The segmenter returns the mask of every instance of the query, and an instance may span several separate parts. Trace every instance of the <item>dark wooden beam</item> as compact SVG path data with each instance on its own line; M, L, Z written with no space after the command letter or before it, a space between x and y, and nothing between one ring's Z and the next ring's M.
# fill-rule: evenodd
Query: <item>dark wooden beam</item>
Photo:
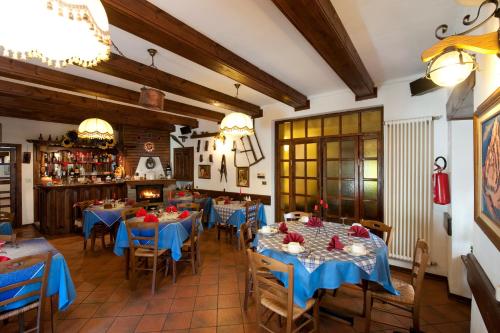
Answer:
M377 97L377 90L368 72L354 46L330 0L273 0L274 3L289 20L309 42L345 83L354 92L357 101Z
M5 57L0 57L0 76L21 80L66 90L132 104L137 104L139 97L139 92L69 74L51 69L47 67L39 66ZM165 99L165 111L178 114L185 116L219 122L223 119L224 114L222 113Z
M0 106L14 109L17 107L23 110L37 111L61 118L69 117L80 121L86 118L96 116L115 124L125 124L149 128L162 129L173 124L184 125L194 128L198 127L198 121L194 119L174 115L164 112L160 112L104 101L98 101L94 99L60 92L16 83L0 80L0 94L3 96L0 102Z
M309 108L309 103L307 97L224 47L145 0L102 0L111 24L173 52L181 56L230 78L242 84L293 107L297 109Z
M262 116L262 109L258 106L234 97L189 81L149 66L115 54L111 54L108 61L99 63L98 65L90 68L90 69L127 80L149 86L175 94L216 106L231 110L245 113L253 117L258 117Z

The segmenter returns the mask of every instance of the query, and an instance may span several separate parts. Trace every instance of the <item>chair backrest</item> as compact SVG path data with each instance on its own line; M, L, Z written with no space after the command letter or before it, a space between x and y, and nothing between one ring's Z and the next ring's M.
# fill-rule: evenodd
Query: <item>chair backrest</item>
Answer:
M190 238L192 243L190 244L194 244L194 242L197 238L199 235L199 227L201 223L201 220L203 216L203 210L201 210L201 211L193 213L191 217L192 218L192 222Z
M415 305L416 307L420 304L421 298L422 289L426 268L428 264L429 256L429 248L427 243L422 239L418 239L415 248L413 261L412 268L411 283L414 288L415 292Z
M248 224L252 231L255 232L260 228L260 222L258 216L259 211L260 207L260 200L255 200L253 201L249 201L245 203L246 216L246 220L245 223Z
M129 248L132 254L138 248L150 249L154 250L155 258L157 257L158 247L159 223L150 222L152 223L144 222L126 221L126 227L128 236L129 244Z
M155 202L153 203L147 203L146 208L149 209L153 208L158 209L163 207L164 206L163 202Z
M130 208L122 209L121 214L122 221L127 221L127 220L132 218L135 217L136 212L142 208L140 207L134 207Z
M199 203L191 202L183 202L177 204L177 208L180 210L183 209L181 210L199 211L200 209L200 205Z
M14 221L15 215L12 213L1 211L0 212L0 222L12 222Z
M224 201L228 200L231 201L232 199L228 196L218 196L220 197L216 197L214 200L214 201L216 204L220 201Z
M0 294L21 288L26 287L33 290L24 294L20 295L17 294L13 297L0 301L0 307L2 307L19 301L35 299L38 303L37 318L37 327L40 328L41 322L41 317L43 312L48 282L48 275L50 270L52 258L52 254L49 250L49 252L22 257L4 262L0 262L0 275L11 273L15 274L16 271L20 271L37 265L44 266L42 276L37 278L29 278L25 280L8 285L0 288Z
M271 258L252 251L251 249L247 249L248 260L251 268L254 286L254 290L256 295L259 323L262 316L261 303L264 298L287 304L287 319L286 332L291 332L293 318L294 298L294 268L293 264L286 264ZM287 273L288 279L287 288L277 282L277 280L272 278L273 276L271 272Z
M144 200L146 201L135 202L137 203L133 204L133 207L142 207L144 208L148 206L149 204L149 200Z
M240 225L240 231L239 236L240 248L244 251L252 246L249 244L251 244L253 240L253 233L249 223L244 223Z
M297 221L303 216L311 217L313 215L310 213L299 211L295 211L293 212L285 213L284 216L284 221L286 222L293 221Z
M361 219L360 224L364 227L369 229L373 231L384 239L385 238L385 242L388 247L390 246L392 239L392 226L387 225L382 222L377 221L373 220L368 220ZM384 236L385 233L385 237Z

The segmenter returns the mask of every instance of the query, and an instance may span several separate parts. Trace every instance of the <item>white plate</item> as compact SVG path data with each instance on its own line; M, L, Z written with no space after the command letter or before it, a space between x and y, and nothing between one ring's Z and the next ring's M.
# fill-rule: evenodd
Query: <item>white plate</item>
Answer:
M306 251L305 247L301 246L300 248L300 252L289 252L288 249L288 244L282 244L282 250L287 253L293 255L297 255L302 253Z
M355 252L357 253L352 252L351 247L350 245L344 247L344 251L345 251L350 254L354 256L363 256L368 254L370 252L365 248L366 249L362 252Z
M276 228L272 228L267 231L262 230L264 229L259 229L258 232L264 235L269 235L276 234L279 230Z

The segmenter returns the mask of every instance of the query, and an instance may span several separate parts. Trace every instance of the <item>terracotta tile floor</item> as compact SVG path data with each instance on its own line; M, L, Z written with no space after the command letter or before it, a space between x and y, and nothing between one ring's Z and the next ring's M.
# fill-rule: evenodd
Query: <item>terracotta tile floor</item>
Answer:
M174 286L170 276L164 278L156 295L150 296L150 276L145 276L141 278L135 291L131 291L128 284L124 279L123 258L115 256L110 248L103 250L99 248L93 253L82 251L82 239L78 236L70 236L52 239L52 243L65 257L71 272L77 291L77 298L67 311L58 314L57 331L62 332L195 332L201 333L210 332L248 333L257 332L255 307L252 302L246 312L242 309L245 265L242 256L236 249L223 238L220 242L216 240L215 232L211 230L202 235L202 270L197 276L193 276L188 264L179 264L179 280ZM445 282L427 278L424 285L423 304L421 314L423 329L426 333L441 332L469 332L470 306L448 299ZM335 297L326 297L323 302L328 306L341 309L345 312L354 315L355 321L353 327L324 316L320 317L320 332L362 332L364 327L364 319L359 316L362 306L362 295L358 290L342 287ZM410 323L408 319L387 314L376 310L374 316L379 320L409 327ZM0 323L0 332L5 333L17 331L17 323L13 321L6 324ZM372 323L372 332L391 332L395 329L387 325ZM22 229L21 236L33 237L33 232L28 229ZM405 278L405 273L393 272L400 278ZM51 326L45 321L46 330ZM28 321L34 317L27 316Z

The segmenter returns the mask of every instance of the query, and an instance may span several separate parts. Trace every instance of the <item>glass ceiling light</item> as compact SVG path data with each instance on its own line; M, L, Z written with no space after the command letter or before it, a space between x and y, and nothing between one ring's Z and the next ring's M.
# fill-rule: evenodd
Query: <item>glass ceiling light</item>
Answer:
M3 50L3 55L15 59L40 58L45 63L59 67L69 64L76 64L86 67L95 65L100 61L108 59L110 51L110 43L109 25L106 13L103 6L99 0L1 0L0 5L0 46Z
M78 137L82 139L99 140L114 140L114 134L112 126L106 121L98 118L90 118L85 120L79 125L78 132Z
M245 136L249 136L254 134L254 130L253 121L251 117L243 113L237 112L232 112L224 117L220 125L220 130L222 135L227 136L235 136L240 137ZM238 98L238 93L240 84L235 84L236 90L236 98Z
M477 68L477 63L474 56L467 53L459 49L452 48L444 51L441 55L436 57L428 64L426 77L431 79L436 84L443 87L452 87L464 81L470 74L473 71Z

